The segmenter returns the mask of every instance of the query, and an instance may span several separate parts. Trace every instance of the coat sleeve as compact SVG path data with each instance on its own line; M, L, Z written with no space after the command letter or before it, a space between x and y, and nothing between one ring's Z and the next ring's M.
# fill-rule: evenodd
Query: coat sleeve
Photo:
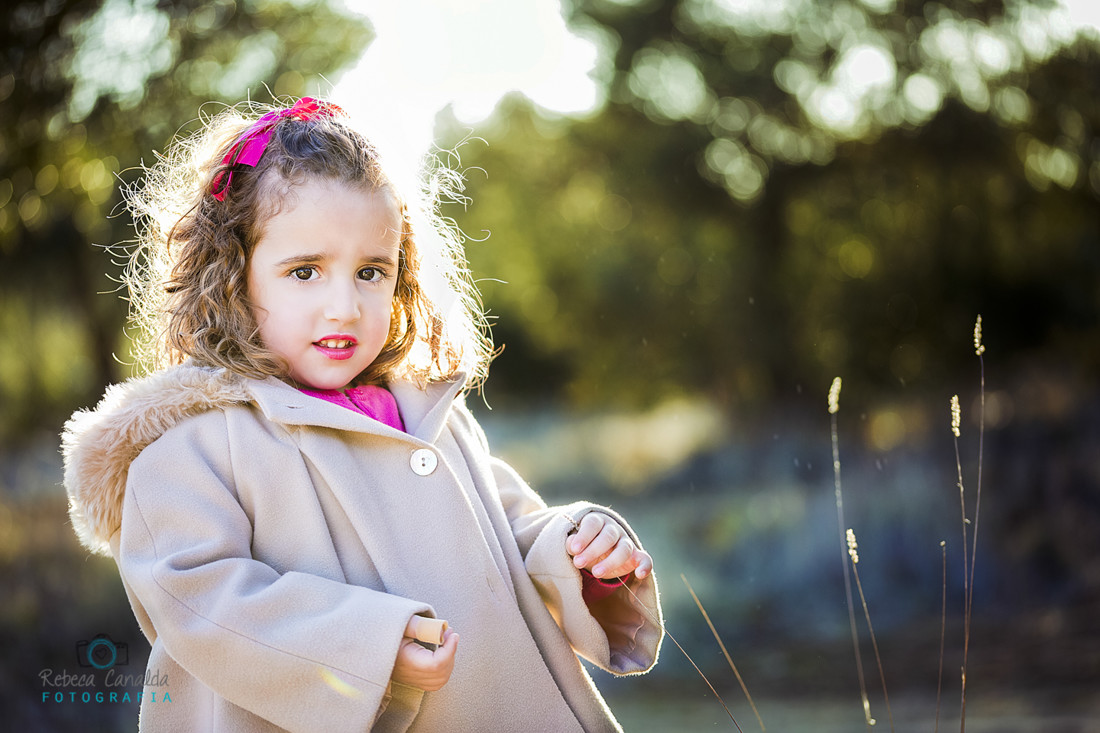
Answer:
M122 575L146 613L167 653L220 697L290 731L361 731L370 727L386 705L391 672L407 621L414 614L432 615L430 606L400 597L302 572L281 573L251 557L251 525L235 494L224 414L216 411L182 422L144 450L131 465L124 503L118 561Z
M620 524L639 548L644 547L626 520L609 508L586 502L550 507L503 461L492 459L499 492L528 573L553 616L578 654L604 670L617 675L645 673L656 663L663 634L663 621L655 573L641 580L631 576L624 587L589 606L583 599L581 575L566 550L567 538L584 515L594 511L606 514Z

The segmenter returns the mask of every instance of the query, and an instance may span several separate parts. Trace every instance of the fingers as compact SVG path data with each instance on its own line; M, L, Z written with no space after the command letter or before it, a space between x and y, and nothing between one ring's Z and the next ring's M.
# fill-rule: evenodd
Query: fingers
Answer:
M574 556L574 565L578 568L589 568L594 576L601 578L619 577L634 572L638 578L645 578L652 570L652 559L645 551L638 549L626 532L616 521L599 512L590 512L581 519L577 532L567 540L567 551Z
M437 655L442 650L446 652L447 656L452 660L456 652L459 639L459 634L451 629L447 629L444 633L443 639L443 643L436 651Z
M432 691L442 688L449 679L453 671L459 638L456 632L448 630L444 633L443 644L437 647L433 654L434 665L432 668L434 673L432 679L434 686L425 689Z
M570 541L568 546L574 555L574 565L579 568L590 568L597 562L610 553L625 534L618 524L601 514L593 512L586 515L581 519L580 528Z
M599 578L618 577L633 571L638 566L634 558L637 550L629 537L621 537L606 555L599 559L591 568L592 574Z
M448 678L453 667L459 639L458 633L449 629L444 632L443 643L434 650L434 655L436 662L447 665L447 674Z
M610 519L601 513L595 512L590 512L581 519L577 531L569 540L567 544L567 550L571 555L576 555L584 550L593 541Z
M621 578L633 572L638 579L642 579L648 576L652 571L652 558L648 553L635 547L629 538L624 538L611 554L596 564L591 571L593 575L599 578Z
M395 681L427 691L435 691L441 689L449 679L453 671L459 638L457 633L449 629L444 634L443 643L434 650L422 646L412 639L406 638L400 646L392 677Z

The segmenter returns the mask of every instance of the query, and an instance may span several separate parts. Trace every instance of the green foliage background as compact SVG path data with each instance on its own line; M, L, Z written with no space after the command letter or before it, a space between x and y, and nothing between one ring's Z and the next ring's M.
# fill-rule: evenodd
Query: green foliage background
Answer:
M499 317L497 336L508 347L498 365L510 390L548 393L579 404L651 405L671 393L703 394L737 415L769 409L800 387L820 393L837 373L860 380L880 400L904 391L939 394L966 357L964 344L976 313L985 313L987 332L1016 376L1027 364L1060 362L1082 386L1095 387L1097 329L1098 154L1100 50L1095 36L1081 38L1045 59L1021 55L1014 67L976 80L983 93L958 90L957 69L927 58L921 40L937 28L1004 29L1011 7L995 3L906 4L884 15L847 2L786 3L806 14L775 24L777 31L684 20L705 2L619 3L594 0L575 4L574 21L598 25L617 49L607 83L611 102L600 114L582 121L548 120L523 99L512 100L459 151L470 172L470 207L455 216L475 241L468 249L476 274L508 283L484 282L485 301ZM897 64L897 86L866 102L856 129L825 129L783 85L785 69L797 63L827 80L847 46L886 43ZM691 62L706 96L694 107L678 109L659 90L682 79L651 73L655 57ZM942 106L930 114L913 110L903 91L905 74L935 80L943 90ZM843 24L844 32L806 40L816 26ZM1052 155L1070 171L1047 165Z
M126 303L105 293L117 292L122 253L106 249L133 239L132 223L120 211L120 186L137 178L140 161L151 159L176 134L195 128L199 115L245 99L324 92L335 78L325 77L358 57L371 38L370 28L321 2L148 2L63 0L51 2L18 2L5 5L0 33L4 63L0 80L0 261L9 275L0 292L0 437L16 442L42 430L53 431L72 406L92 403L105 385L127 374L128 347L122 331Z

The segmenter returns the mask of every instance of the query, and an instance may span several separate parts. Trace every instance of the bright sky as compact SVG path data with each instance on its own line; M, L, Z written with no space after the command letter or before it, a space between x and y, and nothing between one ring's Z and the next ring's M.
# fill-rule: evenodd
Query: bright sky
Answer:
M546 110L573 115L597 109L603 102L603 89L593 78L607 59L602 57L594 34L583 39L567 28L561 15L560 0L345 0L351 9L366 14L378 34L357 66L340 80L332 96L367 125L373 138L391 153L416 159L432 145L435 114L450 104L459 120L473 124L487 117L503 95L518 89ZM874 47L857 47L847 57L839 75L862 79L859 94L873 94L880 85L894 85L894 62ZM1054 11L1054 35L1061 28L1070 36L1084 26L1100 33L1100 0L1058 0L1063 8ZM742 9L754 3L741 0L723 0L725 6ZM890 12L879 3L864 0L866 5Z
M366 14L378 34L357 66L338 82L332 96L354 116L364 121L378 142L395 152L420 155L432 144L435 113L451 104L458 119L472 124L487 117L504 94L518 89L546 110L567 114L581 114L602 104L602 88L590 76L599 59L595 42L578 37L567 29L557 0L346 0L349 8Z

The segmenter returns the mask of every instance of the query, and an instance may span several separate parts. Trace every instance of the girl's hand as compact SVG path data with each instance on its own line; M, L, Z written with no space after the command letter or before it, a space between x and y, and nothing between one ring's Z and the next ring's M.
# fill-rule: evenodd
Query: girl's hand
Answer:
M443 644L437 647L434 651L423 646L411 638L404 638L399 649L391 677L393 681L426 691L436 691L442 688L449 679L453 670L459 635L449 629L444 633Z
M652 571L652 559L648 553L636 547L624 529L612 518L600 512L591 512L582 517L577 532L566 539L566 551L574 557L574 566L580 569L589 569L596 578L617 578L633 572L640 579L645 577Z

